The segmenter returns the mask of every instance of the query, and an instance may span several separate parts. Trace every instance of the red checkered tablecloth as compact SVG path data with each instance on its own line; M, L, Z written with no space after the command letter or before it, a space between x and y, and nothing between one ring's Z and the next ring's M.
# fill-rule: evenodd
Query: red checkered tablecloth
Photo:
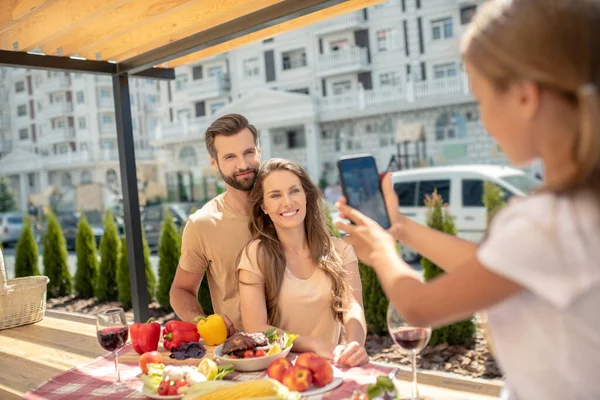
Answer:
M120 392L112 392L112 386L115 379L114 358L111 354L98 358L88 364L80 365L56 377L24 395L25 400L110 400L140 398L148 398L140 393L142 383L137 377L141 372L138 366L133 364L119 363L121 379L128 389ZM337 388L322 395L312 396L311 399L336 400L349 398L355 389L362 389L366 390L366 386L375 382L377 376L389 374L393 369L372 364L367 364L360 367L344 369L344 382ZM227 378L236 381L244 381L264 378L267 374L263 371L250 373L235 373ZM125 353L131 350L130 344L121 351Z

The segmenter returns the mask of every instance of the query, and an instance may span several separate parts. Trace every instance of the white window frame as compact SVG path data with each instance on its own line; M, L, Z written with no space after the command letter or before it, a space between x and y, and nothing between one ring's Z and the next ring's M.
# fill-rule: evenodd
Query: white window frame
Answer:
M85 102L85 95L83 91L77 91L76 94L76 103L79 104L84 104Z
M376 40L377 48L378 52L384 52L394 50L396 49L396 40L395 36L396 36L398 32L396 28L387 28L376 31Z
M400 71L390 71L383 73L379 74L379 81L380 87L390 87L397 86L401 85L402 80Z
M343 95L352 92L352 81L350 80L346 80L342 81L332 82L332 94L335 95ZM343 90L338 90L341 88Z
M448 62L450 63L437 64L433 66L433 75L434 79L438 79L453 78L458 75L458 65L454 62Z
M443 18L431 21L432 40L436 41L441 40L449 39L454 37L454 30L452 17Z
M257 77L260 73L260 67L259 58L257 57L251 57L253 58L244 59L242 63L243 67L243 73L244 77L248 78Z

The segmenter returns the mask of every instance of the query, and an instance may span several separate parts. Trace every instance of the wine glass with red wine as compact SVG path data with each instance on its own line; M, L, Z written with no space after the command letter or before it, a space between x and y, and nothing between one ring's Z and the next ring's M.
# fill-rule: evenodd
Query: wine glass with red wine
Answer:
M416 367L416 355L420 352L427 346L431 336L431 327L419 327L408 324L400 314L394 305L390 301L387 311L387 320L388 330L392 338L402 351L409 354L411 359L413 379L412 384L412 394L409 400L420 400L418 391Z
M120 391L126 389L122 383L121 384L118 361L118 351L126 344L128 337L128 327L124 311L120 308L115 308L101 312L97 314L97 336L100 346L106 350L114 353L116 376L116 380L113 386L114 391Z

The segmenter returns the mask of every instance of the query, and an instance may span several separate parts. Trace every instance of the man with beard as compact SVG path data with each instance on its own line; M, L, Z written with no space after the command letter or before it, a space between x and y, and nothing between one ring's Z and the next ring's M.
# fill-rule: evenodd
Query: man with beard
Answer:
M208 202L199 210L191 216L184 229L180 259L176 274L170 290L170 303L178 317L185 321L192 321L197 317L205 314L198 300L198 293L203 277L207 276L214 312L223 316L228 326L229 334L242 329L236 280L236 263L238 255L251 238L248 227L249 217L249 206L248 195L254 184L261 161L257 130L244 116L237 114L228 114L214 121L205 133L205 143L209 154L212 167L219 172L226 185L226 191Z

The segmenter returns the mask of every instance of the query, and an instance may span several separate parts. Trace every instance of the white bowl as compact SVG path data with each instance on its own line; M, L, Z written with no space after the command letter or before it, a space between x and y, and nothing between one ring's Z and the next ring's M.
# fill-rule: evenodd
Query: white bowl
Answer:
M292 346L291 346L277 354L268 356L268 355L260 357L246 358L235 358L223 357L222 350L223 345L220 345L214 349L214 356L224 364L232 364L235 370L245 372L265 370L274 360L287 357L287 356L291 350Z

